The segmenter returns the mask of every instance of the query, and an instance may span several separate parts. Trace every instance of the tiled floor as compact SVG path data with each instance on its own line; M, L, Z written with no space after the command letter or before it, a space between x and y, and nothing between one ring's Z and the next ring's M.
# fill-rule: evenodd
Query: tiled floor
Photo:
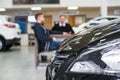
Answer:
M35 67L34 60L34 47L14 47L8 51L4 52L0 52L0 80L45 80L45 67L41 67L38 71Z

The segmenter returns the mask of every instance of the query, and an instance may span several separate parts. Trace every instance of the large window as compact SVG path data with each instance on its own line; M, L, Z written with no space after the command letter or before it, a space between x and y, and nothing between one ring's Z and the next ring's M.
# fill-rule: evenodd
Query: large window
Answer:
M59 4L59 0L13 0L13 4L16 5L20 5L33 4Z

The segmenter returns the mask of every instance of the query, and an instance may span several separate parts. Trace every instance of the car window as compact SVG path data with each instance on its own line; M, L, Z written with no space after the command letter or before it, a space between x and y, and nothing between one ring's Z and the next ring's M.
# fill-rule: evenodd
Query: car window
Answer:
M95 21L97 21L103 20L104 19L109 20L113 20L117 18L102 18Z
M108 20L113 20L118 18L108 18Z

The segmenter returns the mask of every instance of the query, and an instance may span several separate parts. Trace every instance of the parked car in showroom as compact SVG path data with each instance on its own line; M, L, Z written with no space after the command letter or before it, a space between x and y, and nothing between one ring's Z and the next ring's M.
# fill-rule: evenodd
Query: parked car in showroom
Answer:
M74 36L71 38L67 40L65 40L57 51L55 56L52 62L50 62L52 63L48 65L46 72L47 80L51 80L55 77L54 76L58 70L61 64L64 63L64 62L66 59L67 58L71 55L76 55L76 52L80 51L86 47L84 46L89 46L90 44L90 43L94 45L98 43L96 42L99 42L99 38L100 39L104 36L119 29L120 29L120 20L118 19L113 21L112 22L112 23L105 24L103 27L103 25L100 27L92 27L87 30L85 30L82 34L81 31L79 35L79 33ZM102 40L100 41L102 42L107 41L104 39ZM75 58L74 56L73 59Z
M97 17L90 20L86 23L80 24L79 26L75 27L73 27L74 32L77 33L81 31L85 30L92 26L98 25L102 23L102 24L110 21L116 19L120 19L120 16L107 16L103 17Z
M116 40L109 41L105 43L102 43L87 49L81 53L82 54L78 56L77 59L74 60L73 63L71 63L66 72L67 76L65 80L119 80L120 78L120 67L119 69L120 63L119 64L120 60L120 38L118 39L114 39Z
M92 26L94 25L90 26L86 26L87 28L88 29L79 32L73 36L64 40L61 44L61 45L57 51L57 52L66 51L74 51L80 48L81 47L83 47L81 45L85 46L83 45L89 42L89 41L94 40L94 39L103 35L107 33L111 32L115 30L120 29L119 25L120 21L120 17L119 19L115 19L105 23L103 23L96 25Z
M19 42L21 38L21 32L20 28L18 24L13 22L13 20L10 16L6 15L0 15L0 51L3 51L12 47L13 44Z
M46 80L57 80L58 77L58 80L59 80L60 77L60 80L61 80L61 77L63 78L66 71L67 69L71 64L78 56L78 55L82 54L80 53L87 50L85 49L91 48L96 45L111 41L115 39L116 39L120 38L120 30L118 30L113 32L112 32L103 36L103 37L92 42L87 45L83 48L78 51L74 52L68 52L68 54L62 54L64 55L60 54L61 55L57 54L56 53L55 59L51 62L50 66L49 64L46 70ZM70 56L65 56L68 55ZM63 80L65 79L62 79Z

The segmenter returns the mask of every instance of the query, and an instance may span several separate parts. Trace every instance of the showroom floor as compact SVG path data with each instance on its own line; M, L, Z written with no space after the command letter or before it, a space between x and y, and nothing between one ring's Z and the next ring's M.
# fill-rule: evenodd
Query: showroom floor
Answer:
M45 80L45 67L41 67L38 71L35 67L34 60L34 47L14 47L8 51L4 52L0 52L0 80Z

